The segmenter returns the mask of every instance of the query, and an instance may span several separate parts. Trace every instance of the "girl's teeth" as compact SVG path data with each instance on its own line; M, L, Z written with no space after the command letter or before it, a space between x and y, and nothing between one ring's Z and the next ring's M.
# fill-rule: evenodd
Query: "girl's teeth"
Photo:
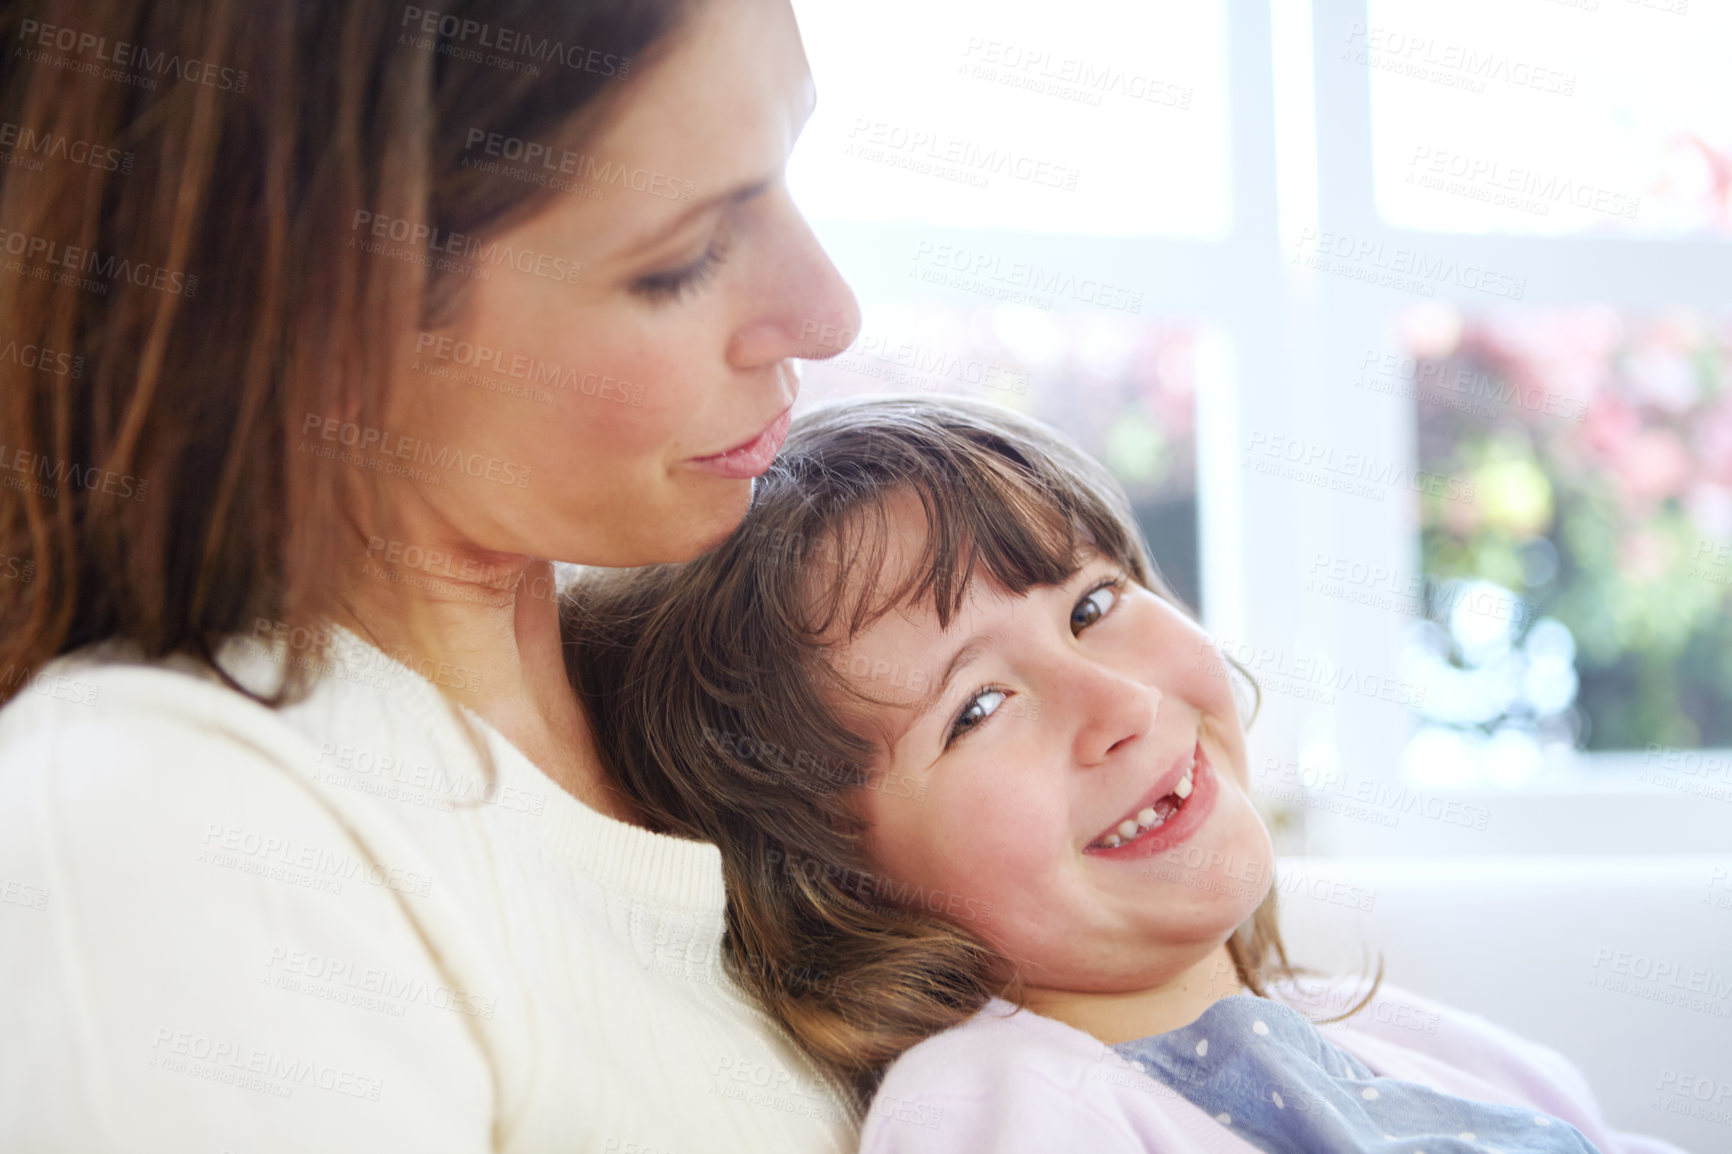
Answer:
M1172 792L1182 800L1188 798L1193 788L1194 763Z
M1103 840L1102 845L1106 848L1115 848L1164 823L1166 818L1151 807L1145 807L1136 813L1135 820L1128 819L1121 822L1116 832ZM1172 793L1182 801L1188 798L1193 791L1195 766L1194 760Z

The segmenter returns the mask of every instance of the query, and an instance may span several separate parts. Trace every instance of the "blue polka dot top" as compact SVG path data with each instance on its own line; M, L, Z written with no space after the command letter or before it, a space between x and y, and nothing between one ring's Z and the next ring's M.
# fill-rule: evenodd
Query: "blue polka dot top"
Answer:
M1579 1131L1559 1118L1521 1108L1476 1101L1433 1090L1416 1083L1375 1076L1364 1064L1332 1044L1302 1014L1283 1004L1247 993L1219 999L1188 1027L1115 1045L1116 1053L1214 1117L1255 1147L1278 1154L1601 1154Z

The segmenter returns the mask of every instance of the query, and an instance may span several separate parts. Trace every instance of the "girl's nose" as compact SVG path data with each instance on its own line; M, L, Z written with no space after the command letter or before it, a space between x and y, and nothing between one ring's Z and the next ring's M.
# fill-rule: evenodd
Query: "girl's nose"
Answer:
M1078 719L1074 743L1074 759L1080 767L1093 767L1104 763L1155 731L1156 717L1164 694L1157 688L1100 665L1089 663L1073 676L1066 696L1074 711L1069 715Z

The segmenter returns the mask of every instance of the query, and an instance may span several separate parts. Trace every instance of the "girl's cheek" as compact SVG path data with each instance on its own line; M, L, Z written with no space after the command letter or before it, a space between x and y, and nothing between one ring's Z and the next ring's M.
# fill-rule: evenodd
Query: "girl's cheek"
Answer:
M999 795L997 805L981 804L973 815L962 815L970 830L965 840L967 861L957 884L1013 904L1019 896L1044 892L1071 855L1070 800L1030 791L1023 796Z
M968 824L968 814L947 805L932 791L905 796L901 785L888 786L882 791L872 791L860 811L869 825L862 845L873 871L900 884L933 887L944 883L946 874L966 873L973 856L974 827Z
M1232 688L1234 673L1211 644L1188 672L1185 688L1191 699L1202 711L1219 718L1224 722L1231 720L1242 726L1244 720L1238 717L1238 703Z
M1064 808L1006 783L1007 774L996 773L968 788L940 789L927 795L926 801L910 804L930 807L918 823L921 857L928 876L943 875L943 883L949 888L971 891L994 887L1011 878L1027 878L1033 871L1034 848L1052 843L1051 824Z
M1167 635L1162 639L1161 652L1173 655L1166 664L1164 672L1170 684L1161 687L1169 693L1177 692L1201 711L1224 719L1237 718L1237 700L1233 692L1234 673L1210 636L1188 619L1168 608Z

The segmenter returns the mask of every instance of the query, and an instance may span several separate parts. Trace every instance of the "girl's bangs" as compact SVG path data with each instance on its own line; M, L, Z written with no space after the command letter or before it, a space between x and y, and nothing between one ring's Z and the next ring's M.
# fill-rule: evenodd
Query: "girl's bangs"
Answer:
M974 580L982 574L1012 595L1065 581L1102 548L1089 523L1112 517L1103 507L1092 517L1079 515L1078 504L1094 504L1085 493L1056 493L995 457L982 457L951 477L923 476L890 479L869 490L853 489L848 507L833 510L816 534L805 575L812 635L848 641L891 611L932 606L943 629L957 614ZM887 580L898 545L892 510L900 496L918 501L926 526L918 549L896 580ZM1108 553L1136 573L1139 568L1122 540Z

